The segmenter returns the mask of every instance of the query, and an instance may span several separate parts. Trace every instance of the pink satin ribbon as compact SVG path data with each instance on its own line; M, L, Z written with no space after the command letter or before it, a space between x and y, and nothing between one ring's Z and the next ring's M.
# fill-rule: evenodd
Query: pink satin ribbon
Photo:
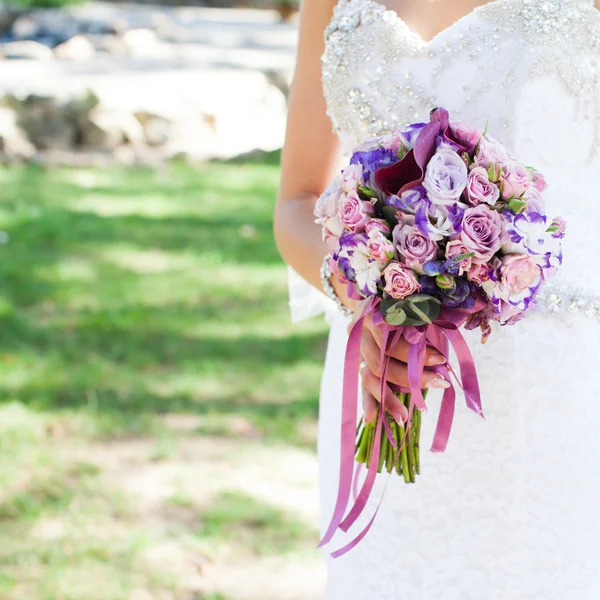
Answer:
M409 422L415 409L423 411L427 409L420 384L425 368L426 345L432 346L446 358L447 364L434 368L450 385L444 392L432 447L433 452L442 452L446 449L453 422L456 398L456 391L450 375L454 376L465 395L467 406L483 417L479 386L474 361L467 344L459 330L470 314L482 309L479 300L472 311L464 311L443 309L439 318L431 325L420 327L393 327L387 324L378 309L381 300L374 298L368 302L363 303L362 311L355 320L350 330L345 359L342 406L340 475L337 499L330 523L319 545L323 547L330 542L338 529L347 532L355 523L365 509L373 489L377 474L382 431L385 427L386 434L394 447L397 461L408 432L408 427L400 444L396 444L385 415L385 392L391 349L404 337L409 344L408 368L409 390L391 386L396 391L410 393ZM375 324L382 329L381 358L381 388L382 408L379 412L372 455L364 482L358 492L358 471L360 467L355 461L356 433L356 418L358 406L359 365L361 360L360 345L364 320L371 313ZM348 544L331 554L336 559L356 546L366 535L374 522L383 498L383 493L376 510L362 531ZM449 347L454 350L459 362L460 378L448 363ZM345 515L354 488L353 505Z

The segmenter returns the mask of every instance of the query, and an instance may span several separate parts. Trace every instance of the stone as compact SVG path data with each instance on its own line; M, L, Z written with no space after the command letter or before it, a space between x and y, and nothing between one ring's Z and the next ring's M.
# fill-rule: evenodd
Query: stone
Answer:
M16 109L19 127L26 133L28 138L36 148L41 150L50 149L65 150L70 149L75 145L77 137L77 126L68 105L55 98L35 95L30 95L22 101L14 102Z
M145 141L145 135L143 127L133 114L123 111L118 111L106 109L99 106L92 111L87 117L79 123L79 139L82 146L97 150L112 151L124 144L129 144L133 146L141 146Z
M54 50L55 57L63 60L80 61L84 61L92 59L96 53L94 46L91 41L82 35L77 35L57 46Z
M162 49L164 45L159 39L156 33L150 29L131 29L124 32L121 38L127 49L129 57L141 58L154 57L162 53Z
M7 42L0 44L0 55L7 59L22 59L46 61L53 60L54 55L51 49L45 45L35 41L26 40L21 41Z
M97 53L102 53L114 56L119 56L123 57L128 55L128 48L124 41L119 36L112 34L85 34L85 38L90 42Z
M13 23L11 29L12 36L17 40L31 40L37 36L39 28L37 21L31 15L23 15L16 18Z
M170 120L162 116L141 111L135 113L136 118L143 128L145 140L148 146L155 147L165 145L171 139L173 128Z
M29 160L35 156L36 150L19 127L17 121L17 115L14 110L8 107L0 105L0 153L5 159L12 160Z

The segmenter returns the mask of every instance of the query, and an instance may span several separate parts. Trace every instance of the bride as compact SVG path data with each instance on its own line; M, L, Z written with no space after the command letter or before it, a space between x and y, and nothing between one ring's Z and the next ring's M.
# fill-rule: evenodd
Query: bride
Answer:
M422 460L422 476L414 487L392 477L373 528L355 549L338 559L328 558L327 600L597 600L600 596L600 378L600 279L597 275L600 223L600 12L593 0L388 0L388 4L366 0L302 0L297 68L289 105L289 118L275 228L280 251L292 268L292 304L297 319L324 311L330 314L331 331L321 395L319 450L323 528L331 517L338 483L341 394L344 348L352 303L337 280L319 274L328 251L312 213L316 199L333 179L343 157L364 140L411 122L427 120L431 108L444 106L454 119L487 129L521 159L546 174L548 213L563 215L569 226L559 284L545 290L546 311L530 316L516 327L498 327L484 347L475 332L466 333L479 371L486 421L459 406L448 450L443 454L426 453ZM363 407L369 413L380 399L377 369L379 339L371 323L362 340ZM421 384L432 389L423 425L424 446L432 439L439 401L434 390L445 383L430 374ZM406 386L406 347L396 348L389 377L392 382ZM331 546L337 549L362 529L363 521L347 534L339 533ZM381 476L373 501L377 501L388 477ZM427 364L436 364L441 358L430 349Z

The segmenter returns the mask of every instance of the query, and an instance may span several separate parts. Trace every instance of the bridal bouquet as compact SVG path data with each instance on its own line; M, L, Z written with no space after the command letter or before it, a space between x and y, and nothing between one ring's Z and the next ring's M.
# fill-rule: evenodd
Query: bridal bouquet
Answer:
M483 415L474 362L459 328L481 328L483 343L490 336L492 320L504 325L516 323L536 306L536 298L545 280L555 275L562 262L561 240L565 232L565 221L546 216L542 194L547 185L541 172L525 166L483 130L450 122L447 110L439 108L432 111L429 123L418 123L357 147L349 164L316 203L315 214L332 253L330 271L348 286L350 296L361 301L350 332L344 374L341 475L336 509L322 545L330 541L337 527L347 531L360 515L371 492L377 471L397 472L410 484L420 472L419 449L421 414L426 408L424 391L420 389L427 344L447 358L451 346L458 357L460 376L449 363L435 369L447 381L432 450L445 451L453 418L455 399L454 377L464 391L468 407ZM399 423L386 413L383 401L375 421L356 425L360 340L363 320L368 314L382 331L381 380L383 394L391 349L404 337L410 346L408 364L410 389L391 387L409 411L407 422ZM355 461L369 465L367 476L349 514L345 515L356 473ZM373 521L349 546L333 554L342 554L358 542Z

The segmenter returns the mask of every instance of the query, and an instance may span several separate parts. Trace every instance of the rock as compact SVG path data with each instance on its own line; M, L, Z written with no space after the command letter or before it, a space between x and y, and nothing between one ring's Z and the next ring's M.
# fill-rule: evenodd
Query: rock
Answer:
M121 36L127 31L128 25L126 20L118 17L114 18L109 17L106 19L90 18L80 21L79 26L79 32L94 35L116 35Z
M20 16L18 10L9 7L4 4L0 4L0 35L12 34L12 29L15 22Z
M30 40L36 37L38 33L39 25L33 17L29 15L22 15L14 20L11 30L12 36L17 40Z
M123 32L122 39L127 49L129 57L142 58L153 57L160 53L163 46L156 33L150 29L133 29Z
M91 41L82 35L77 35L56 47L54 50L55 57L63 60L82 61L88 60L94 57L96 52L94 46Z
M0 56L9 59L23 59L47 61L54 59L53 51L45 45L34 41L24 40L20 41L8 42L0 44Z
M141 111L134 114L136 118L143 128L145 140L149 146L154 147L165 145L171 139L173 129L171 121L161 116Z
M25 160L29 160L35 155L36 151L35 147L31 144L22 131L18 126L16 113L12 109L0 105L0 153L10 160L16 159Z
M32 143L39 149L49 149L66 150L71 148L75 145L77 136L77 128L69 106L54 98L34 95L30 95L25 100L16 103L16 109L19 125L25 132Z
M105 109L98 107L79 123L79 138L82 146L103 151L112 151L124 144L130 144L134 146L141 146L145 140L144 130L139 121L130 113Z
M96 52L101 53L109 54L113 56L128 56L128 49L126 44L119 36L111 34L86 34L85 37L90 41Z

